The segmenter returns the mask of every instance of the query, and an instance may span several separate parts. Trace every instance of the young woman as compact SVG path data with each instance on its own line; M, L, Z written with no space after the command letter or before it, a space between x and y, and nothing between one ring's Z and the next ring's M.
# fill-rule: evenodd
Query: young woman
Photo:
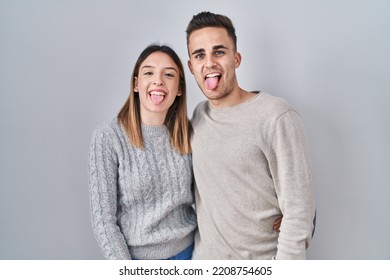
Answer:
M182 64L176 53L168 46L151 45L142 52L135 65L132 73L130 95L116 118L97 127L94 132L90 150L89 178L91 209L94 233L106 259L191 259L194 238L193 234L196 227L196 217L193 207L191 150L189 141L190 135L190 125L187 117L185 76Z

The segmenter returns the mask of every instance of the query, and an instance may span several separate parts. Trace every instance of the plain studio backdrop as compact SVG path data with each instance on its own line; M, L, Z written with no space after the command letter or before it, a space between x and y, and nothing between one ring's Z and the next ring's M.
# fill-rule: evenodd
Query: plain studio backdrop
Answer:
M152 1L131 1L127 0L103 1L0 0L0 259L101 259L102 255L93 236L89 210L88 177L88 155L92 131L100 123L115 117L128 95L131 72L136 59L142 50L152 42L166 43L177 51L186 66L188 57L186 50L185 29L194 14L205 10L228 15L235 24L238 37L238 50L242 53L243 61L238 71L239 84L246 90L262 90L284 98L298 110L305 124L310 143L315 179L317 230L308 252L308 259L390 259L390 169L390 53L390 0L297 0L184 1L180 0ZM195 107L204 97L187 68L189 117Z

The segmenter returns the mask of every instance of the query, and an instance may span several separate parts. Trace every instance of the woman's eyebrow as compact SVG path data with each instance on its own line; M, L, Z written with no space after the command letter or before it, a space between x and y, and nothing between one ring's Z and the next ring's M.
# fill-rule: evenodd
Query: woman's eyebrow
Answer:
M166 67L164 67L164 69L169 70L173 70L177 72L179 71L174 67L168 66ZM147 65L146 65L142 67L141 70L145 68L156 68L155 66Z

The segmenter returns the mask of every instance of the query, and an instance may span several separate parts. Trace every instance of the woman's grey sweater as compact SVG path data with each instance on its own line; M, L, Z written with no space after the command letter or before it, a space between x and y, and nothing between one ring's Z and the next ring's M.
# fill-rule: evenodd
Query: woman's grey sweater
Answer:
M193 206L192 180L193 182L191 155L181 155L171 147L167 128L163 126L142 126L145 149L140 149L132 146L126 133L115 118L110 122L102 124L94 131L90 149L89 174L90 199L93 230L98 243L106 259L162 259L170 257L180 252L193 243L193 233L196 226L196 218Z

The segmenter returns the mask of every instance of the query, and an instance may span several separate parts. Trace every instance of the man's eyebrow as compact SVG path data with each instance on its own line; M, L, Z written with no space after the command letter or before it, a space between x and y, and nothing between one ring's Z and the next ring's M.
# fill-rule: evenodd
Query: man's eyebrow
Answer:
M213 50L224 49L229 49L226 46L222 45L216 45L212 47ZM202 48L200 49L195 50L191 53L192 55L200 53L205 52L205 49Z
M201 48L201 49L194 50L191 54L192 55L200 53L205 52L205 49Z
M223 45L215 45L217 46L213 46L213 50L222 49L229 49L225 46Z

